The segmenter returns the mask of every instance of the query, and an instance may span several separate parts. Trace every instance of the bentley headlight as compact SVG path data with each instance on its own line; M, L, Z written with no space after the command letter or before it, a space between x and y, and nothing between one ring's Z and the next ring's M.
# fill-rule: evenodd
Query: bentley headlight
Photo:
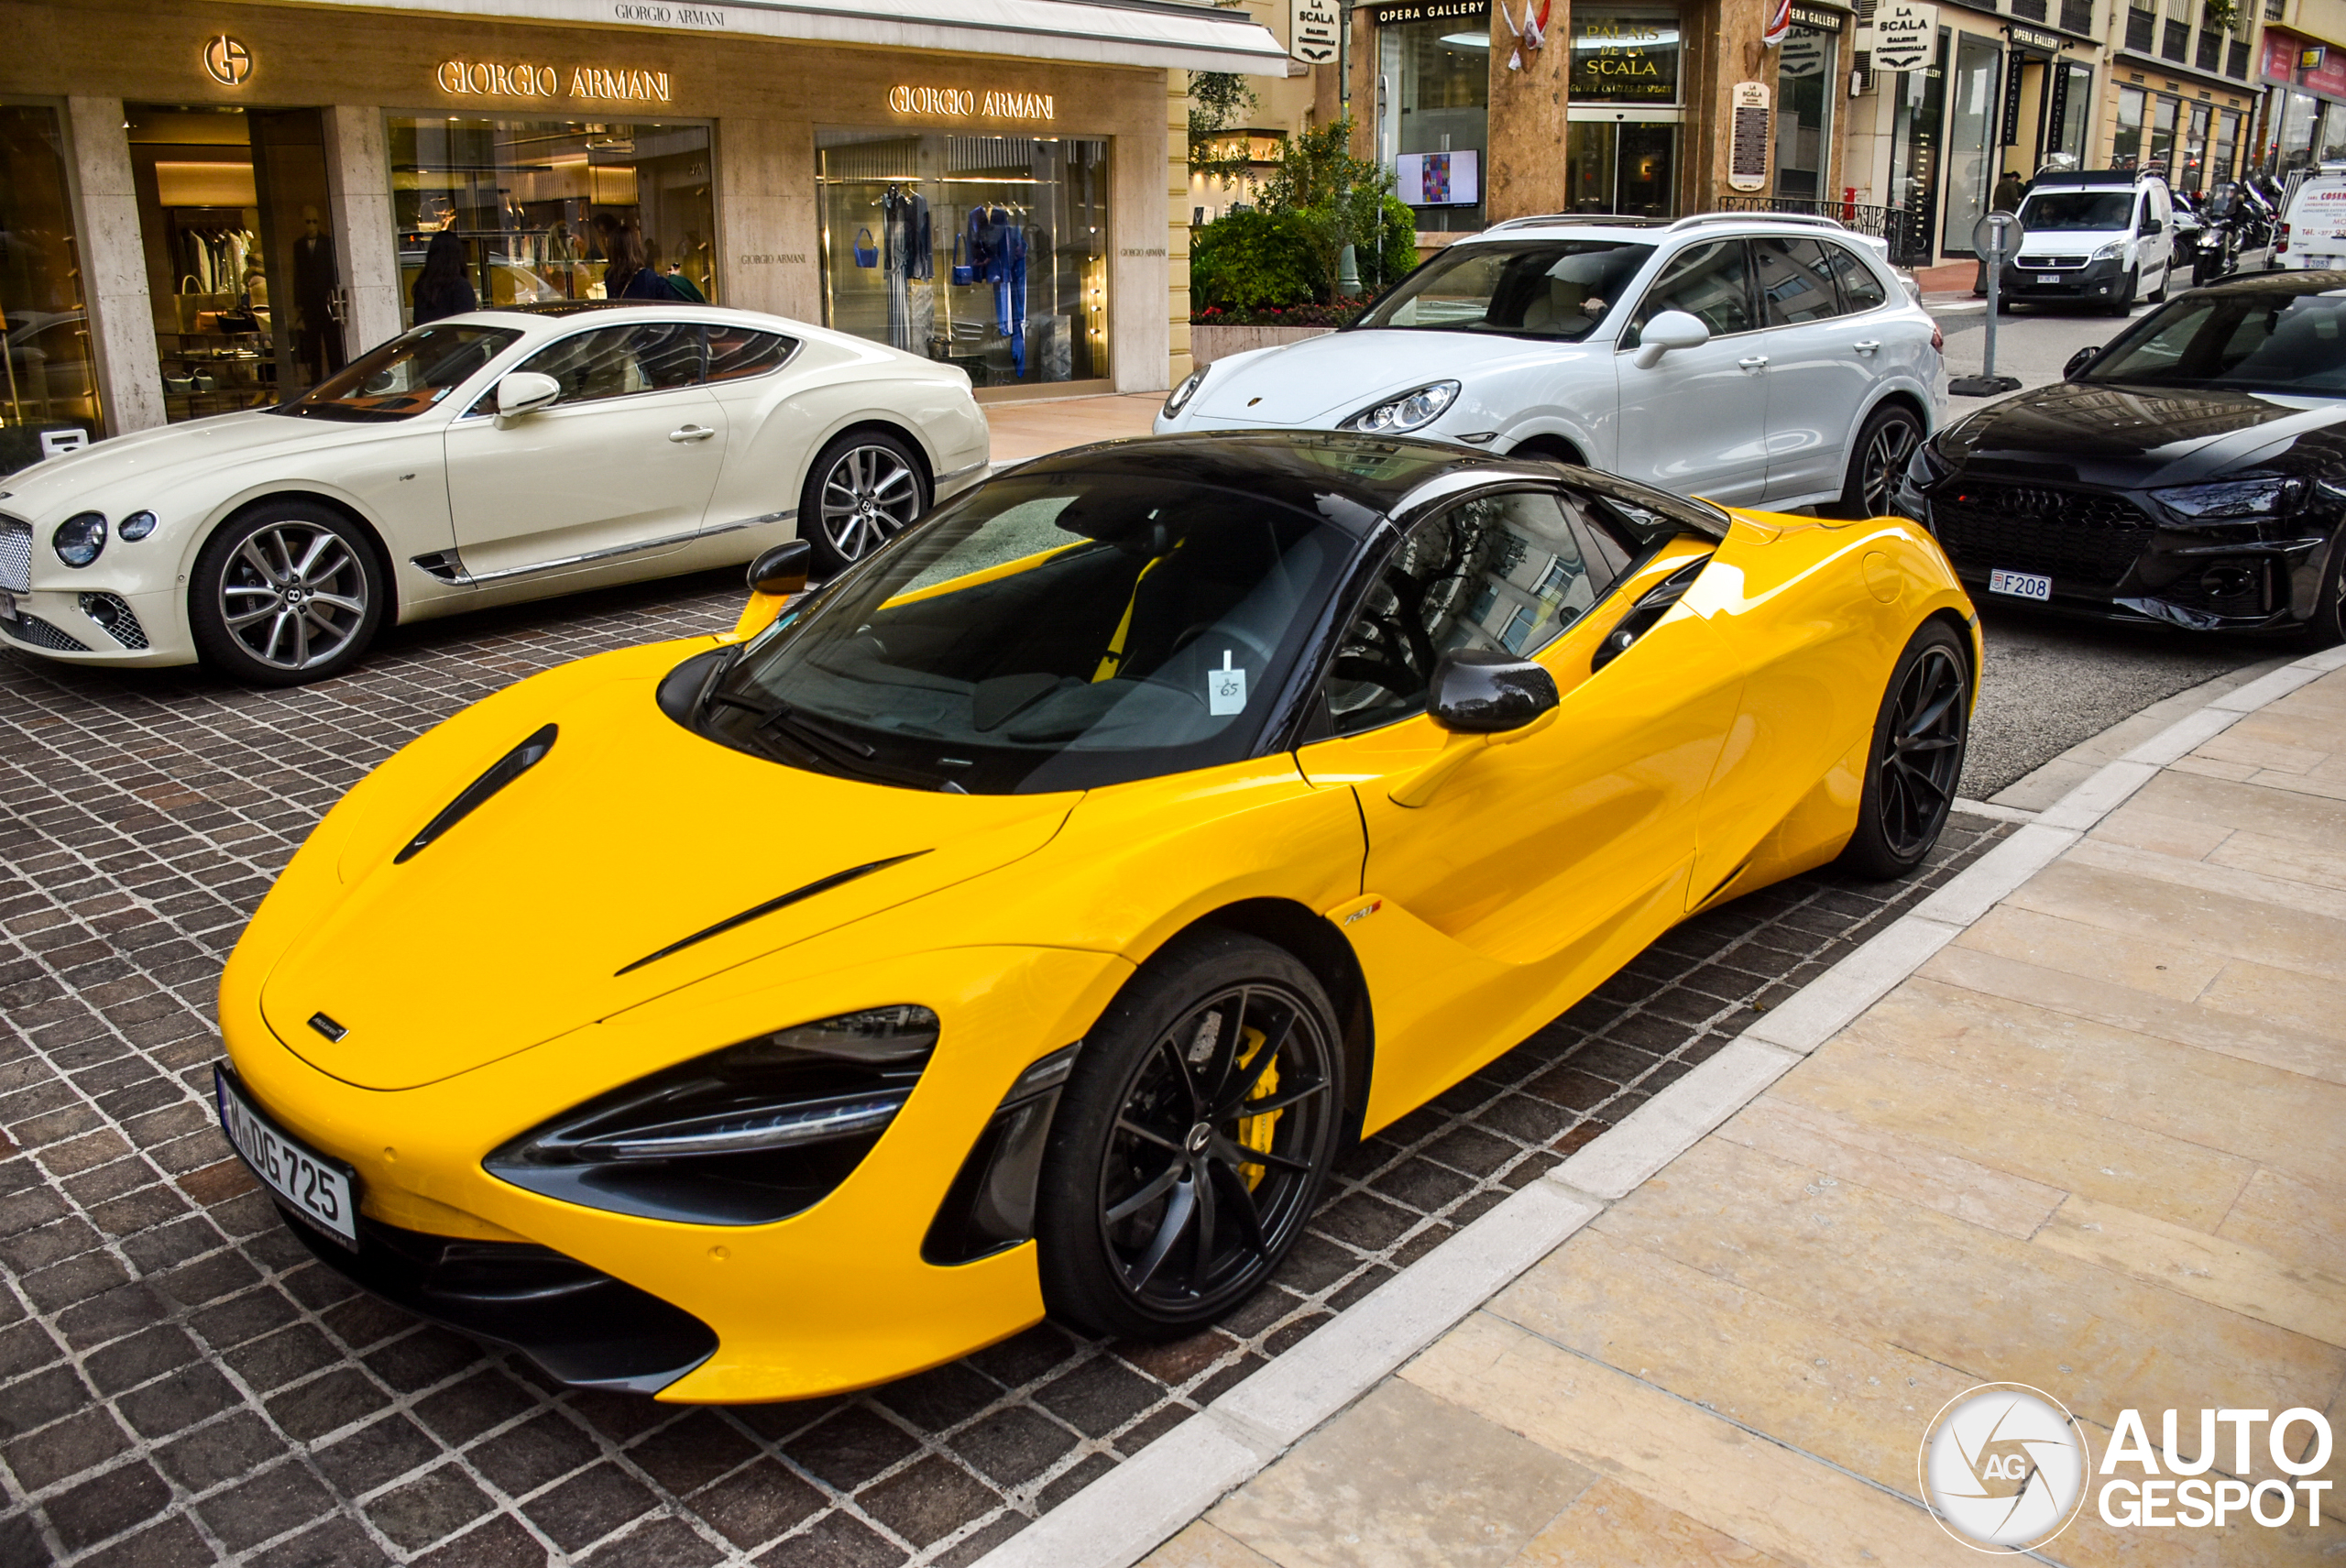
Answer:
M1196 369L1168 396L1162 410L1162 417L1170 418L1178 416L1186 407L1197 392L1208 374L1209 367Z
M2303 494L2303 481L2286 478L2262 478L2153 490L2152 496L2169 511L2198 521L2212 521L2283 515L2295 510Z
M644 1217L708 1223L764 1223L798 1212L824 1198L851 1173L908 1100L937 1041L938 1019L927 1007L905 1004L870 1009L786 1027L686 1061L587 1102L499 1147L483 1163L491 1175L551 1198Z
M86 511L73 515L59 525L52 536L52 546L59 558L68 566L78 568L89 566L98 558L105 544L107 536L107 521L102 513Z
M1418 430L1431 424L1451 407L1461 392L1461 383L1455 380L1443 380L1418 388L1374 405L1343 422L1339 428L1370 433L1400 433Z
M143 510L132 513L123 520L117 531L120 538L126 542L136 542L148 536L158 525L158 519L152 511Z

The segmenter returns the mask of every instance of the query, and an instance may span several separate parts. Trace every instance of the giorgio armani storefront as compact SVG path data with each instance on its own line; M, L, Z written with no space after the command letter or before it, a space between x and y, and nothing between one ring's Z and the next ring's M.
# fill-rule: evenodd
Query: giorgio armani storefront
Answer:
M484 306L658 292L789 314L966 367L984 398L1162 388L1168 378L1166 71L1196 68L1283 72L1280 46L1244 16L1132 0L995 0L981 27L892 0L741 5L513 0L513 11L576 13L567 25L455 15L325 4L212 5L82 0L72 5L0 4L12 49L0 63L0 301L10 356L0 396L0 472L96 436L253 406L297 392L435 308L445 285L417 291L432 257Z

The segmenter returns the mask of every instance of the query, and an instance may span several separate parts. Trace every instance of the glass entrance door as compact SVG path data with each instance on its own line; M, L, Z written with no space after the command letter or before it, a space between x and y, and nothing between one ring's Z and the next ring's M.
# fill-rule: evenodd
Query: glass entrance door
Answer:
M298 394L345 365L342 278L333 242L321 113L314 109L256 110L131 105L126 115L167 417L171 422L268 404Z
M1681 126L1673 119L1628 119L1607 114L1602 118L1574 119L1569 124L1567 140L1567 205L1571 212L1650 217L1675 216L1676 170Z

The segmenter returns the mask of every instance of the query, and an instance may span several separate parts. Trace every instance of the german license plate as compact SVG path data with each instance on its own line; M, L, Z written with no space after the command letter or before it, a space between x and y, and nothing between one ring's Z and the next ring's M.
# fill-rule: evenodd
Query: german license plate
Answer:
M2049 576L1994 568L1990 574L1989 587L1991 593L2007 595L2042 601L2049 601L2052 586Z
M354 1250L357 1245L355 1227L355 1174L350 1168L308 1148L279 1128L248 1100L233 1077L220 1066L214 1065L215 1096L224 1134L254 1172L300 1215Z
M2061 278L2055 273L2039 273L2034 276L2034 280L2041 284L2058 283Z

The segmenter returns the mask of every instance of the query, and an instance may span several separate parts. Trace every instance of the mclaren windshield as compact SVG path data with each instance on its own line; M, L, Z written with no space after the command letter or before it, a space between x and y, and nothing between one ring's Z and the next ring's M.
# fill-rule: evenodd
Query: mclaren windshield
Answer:
M1278 502L1215 486L1123 473L1063 472L997 480L952 505L752 639L696 706L693 725L708 737L789 765L911 788L1001 795L1082 788L1242 761L1255 746L1360 541L1355 532Z
M2346 396L2346 290L2292 294L2278 289L2259 288L2190 295L2147 317L2098 358L2078 378L2088 383L2236 390L2335 398Z
M1354 323L1355 328L1476 333L1577 342L1586 338L1615 307L1655 247L1648 244L1595 238L1456 245L1405 279Z

